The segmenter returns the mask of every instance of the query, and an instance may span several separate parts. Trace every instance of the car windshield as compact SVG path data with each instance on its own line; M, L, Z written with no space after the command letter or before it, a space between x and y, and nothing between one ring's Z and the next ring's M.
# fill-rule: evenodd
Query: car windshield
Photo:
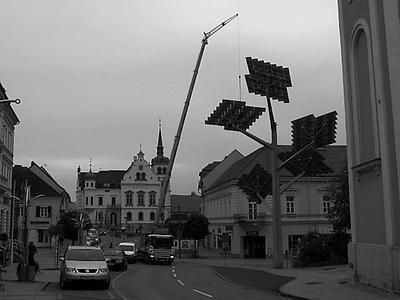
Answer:
M134 251L134 247L133 246L125 245L120 245L120 248L124 251Z
M118 250L107 250L106 252L105 250L105 255L108 256L122 256L122 251Z
M153 246L155 248L171 248L173 245L173 237L154 237L154 236L148 238L148 244Z
M88 261L101 261L105 260L105 259L101 250L93 249L69 249L66 254L65 259L67 260Z

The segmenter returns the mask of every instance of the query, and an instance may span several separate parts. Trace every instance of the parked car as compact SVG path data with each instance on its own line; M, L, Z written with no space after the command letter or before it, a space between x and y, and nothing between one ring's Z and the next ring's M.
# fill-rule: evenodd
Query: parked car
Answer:
M61 263L59 284L61 289L65 289L69 283L79 283L92 281L93 282L100 283L104 289L108 289L110 282L110 276L109 271L104 253L99 247L91 246L69 246L66 250L63 257L60 258Z
M124 255L123 251L119 249L106 249L105 252L105 256L107 260L107 264L109 269L126 271L128 267L128 264L126 255Z
M121 242L120 244L119 242L119 247L127 258L128 263L135 263L137 260L137 254L136 247L135 243L131 242Z

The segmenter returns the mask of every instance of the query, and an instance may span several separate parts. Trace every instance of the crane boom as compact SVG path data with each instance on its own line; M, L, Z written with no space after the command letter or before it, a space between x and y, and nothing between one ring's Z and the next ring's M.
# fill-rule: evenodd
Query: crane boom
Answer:
M203 55L208 38L210 37L231 21L239 15L237 13L214 28L210 32L204 33L204 37L202 40L202 44L200 50L193 73L192 78L182 113L179 125L178 126L177 133L174 140L174 144L171 153L170 160L168 166L167 173L163 180L161 193L156 213L155 220L155 225L158 225L160 220L161 212L163 210L165 203L166 195L169 188L169 184L172 171L178 147L187 113L194 87Z
M226 25L238 16L238 13L236 13L236 14L227 19L223 22L208 32L203 34L205 36L203 40L206 39L207 39L222 28L222 27Z

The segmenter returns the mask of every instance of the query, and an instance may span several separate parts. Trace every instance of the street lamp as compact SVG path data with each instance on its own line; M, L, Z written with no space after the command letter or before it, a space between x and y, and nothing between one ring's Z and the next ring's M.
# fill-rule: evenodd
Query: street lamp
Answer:
M0 100L0 103L11 103L20 104L21 102L21 100L19 99L12 100L8 99L2 99L4 100Z
M71 219L75 224L76 227L78 227L78 244L81 245L82 243L82 229L90 219L85 217L84 217L82 213L80 213L79 218L80 219L71 218Z

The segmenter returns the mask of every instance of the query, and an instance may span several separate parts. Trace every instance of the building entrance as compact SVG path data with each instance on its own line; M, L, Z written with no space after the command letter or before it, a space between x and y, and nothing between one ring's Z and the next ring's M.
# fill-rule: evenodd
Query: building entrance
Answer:
M264 258L266 257L265 236L244 236L243 238L243 242L244 258Z

